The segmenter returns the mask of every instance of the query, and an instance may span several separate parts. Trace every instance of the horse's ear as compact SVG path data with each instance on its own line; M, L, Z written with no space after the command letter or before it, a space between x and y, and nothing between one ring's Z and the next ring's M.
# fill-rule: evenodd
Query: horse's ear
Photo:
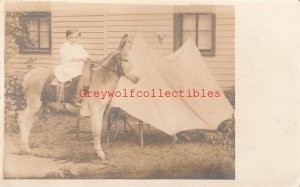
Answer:
M119 49L118 47L119 50L123 49L128 39L128 34L125 34L122 38L120 42Z

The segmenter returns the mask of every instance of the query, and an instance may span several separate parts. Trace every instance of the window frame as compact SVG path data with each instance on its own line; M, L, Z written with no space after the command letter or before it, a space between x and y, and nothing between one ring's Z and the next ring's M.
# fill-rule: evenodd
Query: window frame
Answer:
M20 53L23 54L51 54L52 52L52 37L51 18L51 13L49 12L26 12L25 16L28 17L38 18L38 45L41 45L40 44L40 18L42 17L47 18L48 24L48 42L49 40L48 46L50 47L46 48L42 48L39 46L37 48L25 46L20 46Z
M198 45L198 34L199 30L198 25L199 16L204 15L208 16L207 15L211 16L211 48L209 49L200 49L198 48L202 56L215 56L216 46L216 14L214 13L206 13L200 12L202 13L178 13L174 14L174 38L173 45L174 43L173 50L175 51L182 46L183 42L183 16L186 15L195 15L196 17L196 41L196 45Z

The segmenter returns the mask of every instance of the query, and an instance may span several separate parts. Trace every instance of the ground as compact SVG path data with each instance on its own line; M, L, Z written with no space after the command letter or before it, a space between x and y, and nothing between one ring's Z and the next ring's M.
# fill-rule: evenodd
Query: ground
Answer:
M96 154L93 147L93 139L89 119L85 118L81 120L80 137L76 139L76 117L64 114L59 114L50 117L46 122L38 121L35 125L32 131L30 141L32 151L32 155L24 155L18 151L18 134L5 134L5 151L4 174L4 178L69 178L130 179L235 179L235 152L233 146L223 146L214 142L209 140L207 133L200 133L194 130L183 133L189 136L191 140L180 138L176 144L173 143L173 137L166 134L152 127L145 126L144 139L145 144L143 148L139 145L137 136L131 132L125 133L122 125L120 125L119 134L112 143L106 143L106 128L103 129L102 144L107 160L103 161L97 158ZM138 126L135 120L130 119L134 131L137 132Z

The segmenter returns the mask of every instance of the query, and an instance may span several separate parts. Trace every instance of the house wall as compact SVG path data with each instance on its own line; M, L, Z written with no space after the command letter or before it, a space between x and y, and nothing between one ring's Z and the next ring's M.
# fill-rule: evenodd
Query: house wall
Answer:
M234 86L234 60L235 56L234 49L234 30L235 26L234 15L234 8L226 6L157 6L149 5L145 6L137 5L126 5L120 6L92 4L70 4L58 3L46 4L41 5L40 9L37 5L33 6L27 6L27 10L36 9L43 10L50 10L52 15L52 55L42 54L37 55L29 54L17 54L13 60L14 64L13 68L23 72L27 71L24 63L28 58L33 57L37 58L36 66L41 66L52 67L60 63L59 56L59 48L65 40L65 30L69 27L78 27L82 33L82 38L80 42L84 48L88 51L92 58L101 59L112 51L117 47L121 37L126 33L132 39L137 32L141 32L148 43L161 54L166 55L173 52L173 13L203 12L212 12L216 13L216 52L214 57L204 57L208 66L221 87L224 89ZM157 34L165 37L161 45L158 41ZM18 6L24 9L24 6ZM11 10L7 7L7 11Z
M218 82L223 88L227 88L231 87L235 85L235 27L235 22L234 7L222 6L218 6L215 8L216 16L216 50L215 57L209 58L211 57L206 57L205 59L209 68L210 68L215 77Z

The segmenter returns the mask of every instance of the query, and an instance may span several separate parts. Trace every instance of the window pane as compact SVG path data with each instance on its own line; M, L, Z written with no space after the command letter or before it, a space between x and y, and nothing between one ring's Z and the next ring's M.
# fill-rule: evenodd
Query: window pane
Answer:
M40 35L40 48L49 48L49 37L48 32L41 32Z
M46 17L40 17L40 31L48 31L48 18Z
M183 31L196 31L196 15L184 15L183 18Z
M29 24L28 31L38 31L38 18L34 17L30 17L29 20Z
M29 36L32 43L31 44L30 43L28 47L33 48L37 48L38 46L38 32L29 32Z
M27 33L25 33L27 38L21 41L20 42L20 53L33 53L31 54L38 53L51 53L51 29L50 24L51 16L50 12L42 12L36 11L38 12L30 12L26 13L26 17L25 16L24 20L27 25L26 26L26 30L23 31ZM26 18L28 18L28 22L26 21L27 19Z
M211 31L199 31L198 34L198 48L201 49L211 49Z
M211 15L199 15L198 22L198 30L211 30L211 23L212 25L211 19Z
M192 31L186 31L184 32L183 33L183 41L182 39L183 43L189 38L192 38L193 40L193 42L194 40L196 44L196 32Z

